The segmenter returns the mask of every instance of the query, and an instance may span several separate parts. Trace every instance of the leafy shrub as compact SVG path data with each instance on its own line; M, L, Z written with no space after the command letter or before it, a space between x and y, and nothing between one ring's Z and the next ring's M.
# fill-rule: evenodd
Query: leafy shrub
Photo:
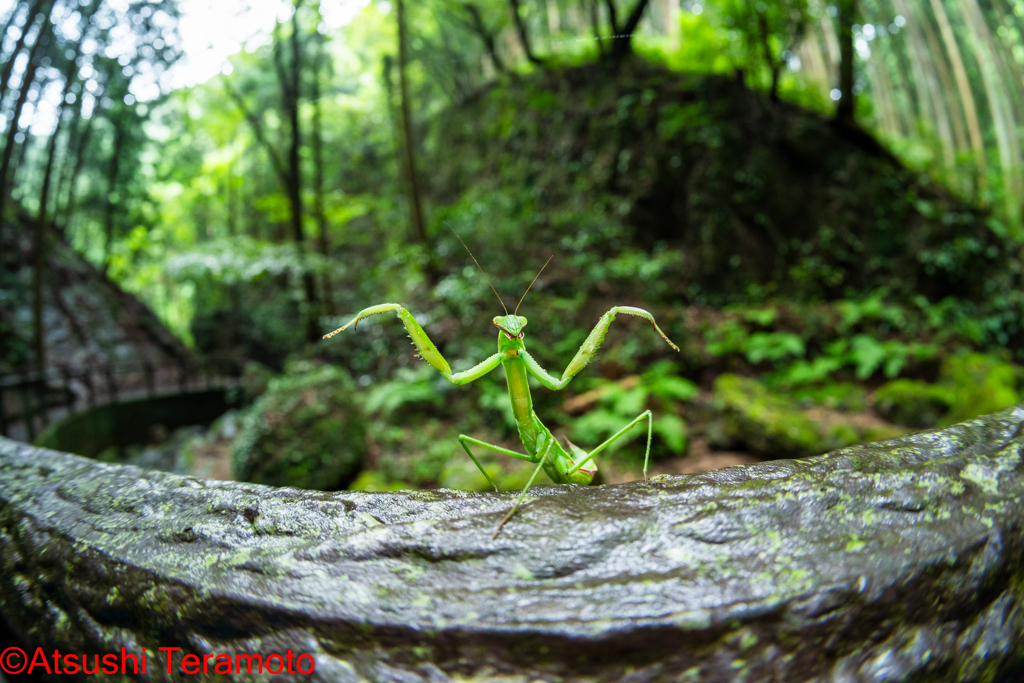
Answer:
M599 395L595 402L597 407L571 422L572 437L582 446L595 447L615 433L644 411L653 397L659 404L653 415L652 433L659 438L668 454L682 455L686 452L688 438L685 424L681 418L673 412L674 404L692 399L699 392L695 384L675 374L679 368L671 362L661 361L653 365L649 371L631 381L614 382L602 381L597 384ZM638 436L632 435L623 437L608 449L614 452L632 440L645 440Z
M443 396L453 387L431 367L424 362L412 367L401 367L395 373L396 379L379 383L373 386L366 399L364 407L367 413L375 413L379 411L388 414L404 407L411 409L435 407L443 401Z

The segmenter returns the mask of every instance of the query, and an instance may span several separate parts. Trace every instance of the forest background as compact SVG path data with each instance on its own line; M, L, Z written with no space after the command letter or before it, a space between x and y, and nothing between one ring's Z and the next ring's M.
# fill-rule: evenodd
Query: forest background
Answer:
M241 426L191 434L175 447L174 467L186 469L204 447L231 453L235 477L320 488L481 487L485 482L457 448L459 431L514 448L517 438L500 374L454 389L414 357L398 321L375 319L328 342L319 338L365 306L393 300L409 306L457 371L493 353L491 318L502 309L454 234L457 230L510 307L550 256L555 256L524 302L531 351L552 373L565 366L600 314L616 303L648 307L683 351L675 355L640 323L616 321L597 362L572 383L569 397L535 389L541 418L582 445L594 445L648 406L655 410L655 450L663 471L685 471L767 457L796 457L982 414L1021 400L1024 302L1021 286L1024 104L1024 0L987 0L503 0L347 3L344 22L324 20L339 8L310 0L276 3L277 18L203 84L176 88L171 76L183 53L180 6L172 0L32 0L10 3L2 17L0 204L4 258L0 374L49 365L44 291L48 269L65 247L145 304L194 352L241 376L251 407L233 417ZM611 454L608 481L634 477L643 445L638 439ZM524 470L484 457L502 486L520 483Z

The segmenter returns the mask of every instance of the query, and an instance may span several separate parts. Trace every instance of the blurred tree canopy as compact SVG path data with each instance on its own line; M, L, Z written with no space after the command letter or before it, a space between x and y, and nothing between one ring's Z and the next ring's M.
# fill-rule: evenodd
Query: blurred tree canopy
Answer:
M194 87L170 91L165 76L182 54L174 1L32 0L9 3L3 21L0 116L4 128L0 206L7 245L17 242L11 217L22 211L31 218L35 287L43 278L47 239L66 239L121 285L143 297L169 326L204 351L262 359L272 366L324 332L342 314L382 299L418 300L424 310L455 301L465 260L444 223L457 227L498 282L519 284L543 253L562 251L569 276L619 292L607 263L631 259L666 282L652 306L765 298L774 292L823 300L881 286L934 301L957 294L980 306L1009 280L1021 231L1022 164L1020 137L1024 127L1024 4L1019 0L548 0L361 1L351 21L329 26L316 0L282 1L274 29L249 41L218 76ZM38 336L7 352L10 366L43 360ZM436 315L470 314L480 284L470 275L472 295ZM1016 303L1001 300L1000 319L1017 320ZM31 337L8 316L4 333ZM780 162L805 170L776 174ZM889 266L858 255L866 248Z

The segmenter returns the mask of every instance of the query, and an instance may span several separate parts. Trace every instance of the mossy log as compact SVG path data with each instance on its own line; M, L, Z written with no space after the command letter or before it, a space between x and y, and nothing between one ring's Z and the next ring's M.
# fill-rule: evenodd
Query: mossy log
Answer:
M1020 674L1024 637L1023 436L1024 405L952 427L795 461L780 461L602 488L538 487L496 540L490 535L515 495L433 491L323 493L189 478L113 465L0 439L0 611L8 628L24 645L66 652L157 652L161 646L196 653L312 653L316 670L287 679L337 681L557 680L700 681L936 681L997 680ZM151 655L149 680L226 680L214 674L191 676Z

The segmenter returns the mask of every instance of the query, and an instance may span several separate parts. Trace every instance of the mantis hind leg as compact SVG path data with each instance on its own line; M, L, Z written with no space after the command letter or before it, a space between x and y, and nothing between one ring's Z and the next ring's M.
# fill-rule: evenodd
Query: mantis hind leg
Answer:
M647 475L652 437L653 418L650 410L646 410L640 415L604 442L591 451L581 460L574 465L569 471L570 474L578 470L586 463L591 460L598 454L624 435L635 426L645 419L648 421L648 430L644 464L643 470L645 482L647 479Z
M492 536L492 540L497 538L505 524L510 520L521 504L526 494L545 463L554 442L549 440L548 445L540 459L530 478L525 486L522 490L516 502L512 508L503 518L499 523Z
M460 434L458 438L460 443L471 459L476 465L480 471L497 493L498 487L489 476L480 463L470 450L467 443L471 443L497 452L530 462L535 462L535 460L529 456L495 445L491 444L475 438Z

